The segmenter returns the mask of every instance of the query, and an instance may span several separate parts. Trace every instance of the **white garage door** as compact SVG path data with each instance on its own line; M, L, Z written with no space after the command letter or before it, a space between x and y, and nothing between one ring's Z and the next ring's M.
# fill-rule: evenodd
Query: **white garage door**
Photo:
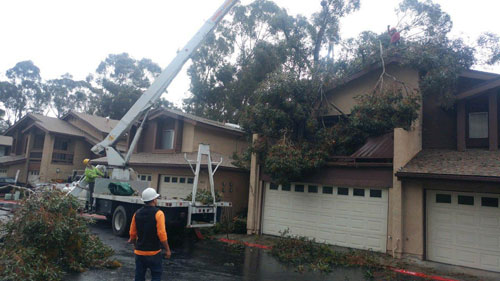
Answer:
M500 213L499 202L500 194L487 194L435 191L428 190L427 195L427 258L434 261L500 272Z
M302 184L293 184L289 186L284 186L266 183L265 190L263 221L263 233L273 235L280 235L281 231L288 229L292 235L304 236L316 239L316 241L336 245L361 249L371 249L375 251L386 252L388 197L388 189L348 188Z
M183 176L165 175L161 175L160 182L160 195L165 199L173 199L175 198L182 199L192 193L193 184L194 178L192 177Z

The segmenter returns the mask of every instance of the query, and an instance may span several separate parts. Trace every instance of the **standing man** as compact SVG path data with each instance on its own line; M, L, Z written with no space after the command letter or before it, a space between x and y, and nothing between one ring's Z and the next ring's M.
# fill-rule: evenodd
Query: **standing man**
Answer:
M157 203L157 199L160 195L152 188L147 188L142 193L142 200L145 206L136 211L132 219L129 234L130 236L129 243L133 243L135 247L134 251L136 264L135 281L144 281L146 272L149 267L152 277L152 281L161 281L162 268L161 245L166 249L165 257L170 259L171 253L167 240L167 235L165 225L165 217L163 212L156 207Z
M88 195L88 201L89 205L87 209L87 210L92 211L93 211L93 195L95 184L95 179L98 177L102 177L105 175L102 171L95 167L90 164L90 160L88 159L84 159L82 163L86 166L84 174L85 176L85 181L88 183L89 189L87 193Z

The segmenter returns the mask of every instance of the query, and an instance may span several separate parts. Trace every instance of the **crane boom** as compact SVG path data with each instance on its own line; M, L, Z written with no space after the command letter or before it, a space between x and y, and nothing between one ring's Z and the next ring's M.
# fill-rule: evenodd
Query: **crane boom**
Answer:
M121 119L104 140L94 146L91 150L96 154L102 154L105 150L108 160L108 165L116 167L120 167L124 168L128 162L114 147L118 141L130 128L159 98L179 72L195 50L200 46L207 34L211 32L215 27L229 11L239 0L226 0L191 39L184 48L180 50L176 56L164 70L155 80L149 88L140 97L135 103ZM129 150L134 149L131 146Z

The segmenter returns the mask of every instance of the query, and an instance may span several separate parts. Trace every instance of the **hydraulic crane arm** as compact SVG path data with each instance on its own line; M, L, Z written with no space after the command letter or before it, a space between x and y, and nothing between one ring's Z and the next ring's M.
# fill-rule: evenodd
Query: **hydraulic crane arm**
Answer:
M108 158L108 165L116 167L126 167L128 160L119 153L114 147L118 141L130 128L154 103L159 98L179 72L195 50L199 47L208 33L212 31L215 27L229 11L239 0L226 0L213 15L192 38L170 63L160 75L139 99L135 103L112 130L104 140L92 147L92 151L97 154L101 154L105 151ZM129 150L135 149L131 146Z

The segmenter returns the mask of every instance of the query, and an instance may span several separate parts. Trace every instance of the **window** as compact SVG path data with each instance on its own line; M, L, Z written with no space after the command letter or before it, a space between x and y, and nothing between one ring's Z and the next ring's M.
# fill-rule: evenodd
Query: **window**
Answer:
M304 185L295 185L295 192L304 192Z
M376 189L370 189L370 197L379 198L383 197L382 196L382 190Z
M164 129L166 130L162 130L160 138L160 149L173 149L174 145L174 130L168 129Z
M147 174L139 174L138 176L138 180L143 181L151 182L152 178L152 176Z
M55 139L54 146L54 150L58 150L67 151L68 149L69 143L69 139L62 138L56 137Z
M43 149L44 141L45 136L40 134L34 136L33 147L31 148L36 149Z
M458 204L465 205L474 205L474 197L472 196L458 195Z
M166 176L164 178L164 182L168 182L166 183L170 182L170 177Z
M178 182L178 178L176 177L172 177L171 181L172 179L172 183L177 183Z
M337 190L337 194L340 195L347 195L349 194L349 190L348 188L340 187Z
M274 183L270 183L270 190L278 190L278 185Z
M314 185L309 185L308 188L308 192L311 193L318 193L318 186Z
M194 182L194 178L188 178L187 181L188 184L193 184Z
M353 189L353 195L355 196L359 196L364 197L365 195L365 190L363 189L355 189L357 188Z
M498 198L490 197L482 197L481 200L481 205L487 207L497 207L499 206L499 202Z
M179 179L180 184L181 183L185 183L186 182L186 178L182 177L180 178Z
M451 203L451 195L449 194L436 194L436 203Z
M474 113L469 113L469 138L488 138L488 112L472 112Z
M289 184L285 184L287 185L282 185L282 189L280 190L285 191L290 191L291 189L291 185Z
M323 194L333 194L333 187L329 186L323 186L322 191Z

